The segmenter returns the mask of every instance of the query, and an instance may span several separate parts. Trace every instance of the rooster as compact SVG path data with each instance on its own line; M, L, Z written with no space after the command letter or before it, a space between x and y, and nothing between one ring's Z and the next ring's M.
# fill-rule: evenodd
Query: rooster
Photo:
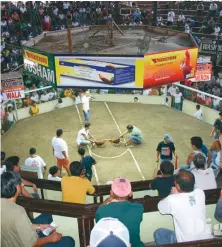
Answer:
M114 140L110 139L109 142L112 144L116 144L114 145L119 146L120 142L120 138Z
M104 141L97 141L93 142L95 143L97 147L103 146L105 144L106 140L102 140Z

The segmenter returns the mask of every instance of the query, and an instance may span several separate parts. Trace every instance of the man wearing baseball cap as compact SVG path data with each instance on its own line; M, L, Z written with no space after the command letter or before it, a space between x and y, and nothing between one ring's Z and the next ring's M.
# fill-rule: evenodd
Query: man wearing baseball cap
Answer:
M129 201L129 198L133 195L130 181L123 177L118 177L120 178L115 179L112 184L110 193L110 197L97 209L96 216L96 221L97 223L100 219L110 217L115 218L122 222L127 228L129 232L130 238L130 242L133 247L140 247L145 246L140 239L140 223L141 225L144 209L142 204L136 202L134 203Z
M118 219L112 218L103 218L96 224L91 232L90 239L90 245L87 247L130 247L130 241L129 232L125 225L121 223Z

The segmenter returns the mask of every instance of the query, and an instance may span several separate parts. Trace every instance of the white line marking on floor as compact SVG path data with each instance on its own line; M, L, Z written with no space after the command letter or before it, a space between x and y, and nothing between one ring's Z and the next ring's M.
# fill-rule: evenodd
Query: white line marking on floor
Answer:
M95 176L97 185L101 185L100 184L97 173L95 166L93 166L93 172ZM81 125L83 126L83 124L79 110L77 105L75 105L77 113L79 117ZM92 154L91 150L88 145L87 146L88 150L90 155L92 155Z
M135 164L138 171L139 172L142 179L143 180L145 180L145 178L136 159L133 153L130 148L126 149L128 150L132 157L134 161L134 165ZM105 101L104 103L113 120L117 128L121 135L121 133L122 133L112 113L109 107Z
M116 156L108 157L100 156L96 154L91 151L91 153L95 156L99 158L108 159L114 159L118 158L122 156L129 151L127 150L126 150L121 154Z

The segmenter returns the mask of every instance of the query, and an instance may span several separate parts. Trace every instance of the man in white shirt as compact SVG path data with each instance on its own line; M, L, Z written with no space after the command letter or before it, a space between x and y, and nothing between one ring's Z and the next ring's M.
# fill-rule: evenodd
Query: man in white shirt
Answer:
M38 169L39 178L42 179L44 178L44 174L46 170L46 164L42 158L40 156L36 155L36 149L34 148L30 148L29 152L30 156L30 157L25 160L24 165L24 166L29 167L34 167Z
M6 156L5 152L1 151L1 164L0 171L0 175L6 171L6 167L5 162Z
M171 9L168 13L167 22L167 26L172 26L174 21L175 15L175 14Z
M202 120L202 111L200 109L200 105L198 105L200 104L196 105L196 110L197 110L195 114L194 113L194 117L200 120Z
M33 92L31 98L31 100L37 103L39 103L39 94L38 96L37 92Z
M45 102L49 101L49 96L46 91L44 91L40 98L40 101L44 103Z
M90 107L89 103L91 99L92 98L94 98L90 95L89 91L86 91L81 98L83 109L84 118L85 122L88 122L90 119Z
M182 104L182 100L183 96L181 92L180 92L178 88L176 88L176 93L172 95L174 99L174 106L172 106L176 109L181 111L182 110L181 108Z
M194 175L191 172L183 170L178 173L175 177L175 187L172 188L171 195L162 200L158 204L158 208L160 213L164 215L172 215L174 223L175 231L173 231L163 228L157 229L154 233L154 238L157 245L161 245L168 244L192 241L208 239L213 238L209 228L206 222L206 217L205 196L204 191L198 188L194 189L195 179Z
M181 12L180 15L178 17L178 26L186 24L185 23L185 17Z
M207 163L206 158L203 154L199 153L195 155L193 161L195 167L196 168L191 171L193 174L195 178L195 188L198 188L204 190L216 189L217 187L216 179L212 168L207 168Z
M209 12L209 16L216 16L217 15L218 7L216 3L212 3L211 5L210 3Z
M173 84L169 87L168 92L168 93L171 97L172 96L176 93L176 89L178 87L174 84Z
M62 169L62 167L64 167L68 175L70 175L69 167L70 165L70 160L68 154L68 146L66 142L62 137L63 135L63 131L62 129L58 129L56 132L56 136L52 138L52 146L53 154L56 158L57 160L57 164L60 171L60 175L61 175Z
M96 141L95 140L93 136L89 133L90 125L89 123L86 123L83 128L79 131L77 136L77 140L76 140L78 145L80 146L84 146L92 144L92 143Z

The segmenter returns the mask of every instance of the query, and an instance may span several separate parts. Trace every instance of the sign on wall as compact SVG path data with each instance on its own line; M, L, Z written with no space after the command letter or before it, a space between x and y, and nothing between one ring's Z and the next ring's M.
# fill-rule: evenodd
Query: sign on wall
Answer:
M56 86L55 81L54 59L53 55L40 51L35 50L35 49L24 47L24 67L27 74L31 74L39 79L49 83L53 85L51 86Z
M222 54L222 40L219 40L219 42L217 40L207 39L202 39L200 49L201 52L209 53L210 54L214 54L219 53L217 54ZM219 43L219 45L217 44Z
M22 78L12 78L14 79L1 80L1 87L3 98L6 100L11 100L23 98L25 97L24 90L24 86Z
M198 52L198 48L191 48L187 49L179 50L176 51L164 52L153 54L149 54L145 55L144 60L144 88L148 88L155 87L179 81L183 81L186 79L194 77L196 67Z

